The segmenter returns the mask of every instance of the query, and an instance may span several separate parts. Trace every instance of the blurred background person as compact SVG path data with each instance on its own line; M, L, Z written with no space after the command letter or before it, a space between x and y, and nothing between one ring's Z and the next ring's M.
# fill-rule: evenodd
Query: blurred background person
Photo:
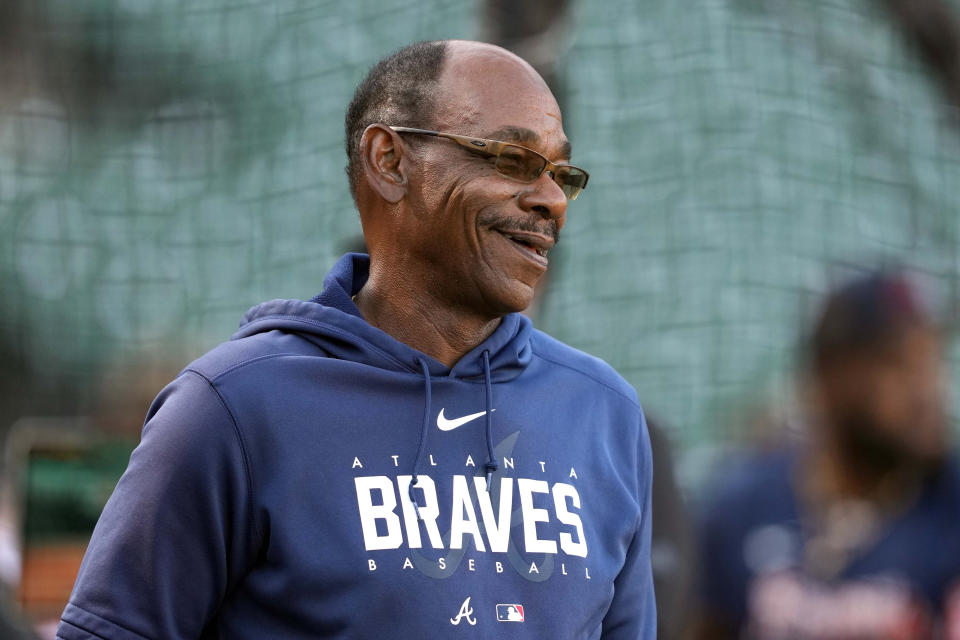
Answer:
M908 276L900 271L879 271L856 278L830 293L804 345L806 414L806 437L777 451L766 451L740 463L725 464L715 480L716 492L707 500L700 538L703 615L697 630L699 638L826 639L897 639L943 637L946 604L960 581L960 467L951 449L947 412L947 376L944 365L944 330Z

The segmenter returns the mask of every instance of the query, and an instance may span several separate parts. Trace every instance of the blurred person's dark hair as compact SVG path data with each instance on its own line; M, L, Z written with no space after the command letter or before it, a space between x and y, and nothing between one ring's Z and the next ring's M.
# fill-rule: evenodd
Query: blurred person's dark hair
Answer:
M364 131L370 124L377 123L402 126L429 128L429 119L434 110L437 84L446 57L447 45L441 41L416 43L402 48L374 65L356 90L346 113L345 124L346 151L348 159L346 170L349 180L351 193L355 199L360 178L361 161L359 155L360 141Z
M817 370L821 370L852 356L868 353L899 335L907 327L917 325L932 328L937 325L932 302L924 297L916 283L900 268L885 268L851 280L830 293L824 303L804 345L809 366Z

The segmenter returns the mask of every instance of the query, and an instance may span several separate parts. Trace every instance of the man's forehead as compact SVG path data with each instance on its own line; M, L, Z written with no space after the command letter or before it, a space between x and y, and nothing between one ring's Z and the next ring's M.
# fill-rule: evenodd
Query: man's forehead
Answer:
M450 126L454 132L516 143L533 148L556 159L570 158L570 144L563 132L559 106L545 82L530 65L512 53L491 45L467 42L456 48L445 66L440 83L443 95L438 105L441 124Z

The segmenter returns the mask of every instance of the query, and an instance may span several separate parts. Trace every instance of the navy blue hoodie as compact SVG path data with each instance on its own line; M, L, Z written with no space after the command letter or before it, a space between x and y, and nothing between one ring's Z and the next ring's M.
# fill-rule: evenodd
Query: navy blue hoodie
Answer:
M188 366L156 399L148 414L141 441L97 525L57 634L60 639L165 640L187 638L271 639L304 638L430 638L653 639L656 625L650 562L651 453L643 415L633 390L608 365L539 333L518 313L506 316L492 335L450 368L366 323L351 300L367 279L368 258L354 253L341 259L326 278L323 292L311 301L277 300L252 308L235 336Z

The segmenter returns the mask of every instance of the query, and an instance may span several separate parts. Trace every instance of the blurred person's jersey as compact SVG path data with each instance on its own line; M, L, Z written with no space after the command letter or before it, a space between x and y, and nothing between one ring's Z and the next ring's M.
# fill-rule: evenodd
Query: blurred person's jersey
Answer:
M919 484L901 508L882 514L860 500L836 506L826 525L813 527L806 516L804 492L798 480L799 452L780 452L756 455L728 466L707 505L701 529L702 561L701 587L705 608L721 617L741 637L771 639L858 639L957 638L960 631L960 462L952 456L938 472Z

